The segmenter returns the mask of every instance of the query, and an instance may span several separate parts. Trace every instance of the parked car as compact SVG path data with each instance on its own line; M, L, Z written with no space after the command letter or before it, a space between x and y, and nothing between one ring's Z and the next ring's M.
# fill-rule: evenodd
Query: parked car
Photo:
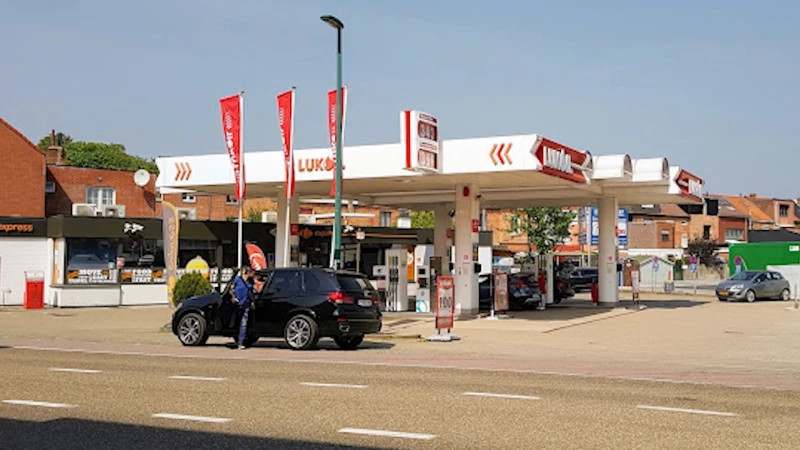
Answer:
M509 309L517 311L522 310L526 308L538 306L543 296L539 286L537 275L530 273L518 273L508 275ZM479 277L479 306L481 310L491 310L491 304L494 300L494 286L492 281L488 275L483 275ZM575 295L569 284L569 281L561 277L556 277L555 288L554 302L559 303L564 299L569 298Z
M324 269L298 268L282 268L256 272L256 277L266 282L261 290L253 295L254 310L250 314L250 333L245 344L252 345L261 337L283 337L287 345L293 350L305 350L315 347L319 339L331 337L341 349L356 349L362 342L365 335L379 332L382 327L382 316L379 310L379 295L368 280L362 274ZM172 330L184 346L204 345L210 336L223 336L235 339L238 334L238 325L236 321L237 305L231 301L232 280L223 291L193 298L182 302L173 315Z
M537 304L541 300L540 293L529 281L526 277L515 274L509 274L508 278L509 310L521 310L532 304ZM490 310L494 301L494 285L492 275L481 275L479 278L479 309L487 311Z
M753 302L758 299L775 299L790 300L790 284L780 273L771 271L743 271L735 274L727 280L719 283L716 289L716 295L720 301L726 301L731 300L736 301L744 299L749 302Z
M567 276L573 289L577 292L588 291L591 289L591 285L598 283L598 278L599 276L597 268L591 268L575 267L570 270Z

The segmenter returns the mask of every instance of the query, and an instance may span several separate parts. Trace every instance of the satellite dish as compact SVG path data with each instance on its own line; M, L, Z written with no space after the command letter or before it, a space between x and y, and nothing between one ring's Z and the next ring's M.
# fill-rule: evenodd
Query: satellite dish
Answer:
M135 172L134 177L134 182L137 186L142 187L148 184L150 180L150 173L144 169L140 169Z

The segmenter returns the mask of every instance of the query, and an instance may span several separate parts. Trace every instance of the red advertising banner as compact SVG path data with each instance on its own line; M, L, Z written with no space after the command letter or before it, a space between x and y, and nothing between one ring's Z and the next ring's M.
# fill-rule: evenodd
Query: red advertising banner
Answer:
M257 244L247 243L245 246L247 252L250 265L255 271L266 269L267 267L267 263L266 258L262 250ZM257 292L260 292L264 284L264 281L257 280L254 286Z
M242 94L237 94L220 100L223 130L226 146L231 162L233 168L236 186L236 201L241 200L245 198L246 192L243 156L242 134L243 104L243 98Z
M293 147L294 116L295 90L293 89L277 96L278 110L278 115L285 161L286 190L287 198L293 197L295 189L295 177Z
M494 274L494 311L509 311L509 305L508 274L506 273L499 272Z
M453 327L454 323L454 278L447 276L437 276L436 295L435 321L437 329L449 329Z
M329 140L332 150L332 159L335 164L336 160L337 132L337 101L336 88L328 92L328 122ZM343 86L341 91L342 105L342 123L341 127L342 137L342 145L344 141L346 119L347 93L347 86ZM336 172L334 168L333 175L333 179L330 191L330 197L336 196L335 195Z

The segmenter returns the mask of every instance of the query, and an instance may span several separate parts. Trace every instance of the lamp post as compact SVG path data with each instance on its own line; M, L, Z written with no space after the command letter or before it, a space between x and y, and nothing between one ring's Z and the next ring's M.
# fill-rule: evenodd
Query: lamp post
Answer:
M336 109L336 149L335 153L336 157L335 176L335 210L332 248L333 256L333 269L341 269L342 219L342 118L343 114L342 93L342 30L344 26L342 22L337 18L331 15L321 16L321 20L337 30L337 64Z

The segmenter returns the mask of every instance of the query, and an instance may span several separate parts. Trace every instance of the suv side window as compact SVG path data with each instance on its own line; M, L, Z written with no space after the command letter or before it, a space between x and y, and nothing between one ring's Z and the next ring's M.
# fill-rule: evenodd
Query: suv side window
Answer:
M303 280L305 291L308 293L315 293L320 291L322 285L319 279L314 272L310 271L304 271L303 274Z
M281 294L283 295L288 294L303 293L302 275L300 271L294 270L279 270L274 272L271 278L269 286L275 290L276 294Z

